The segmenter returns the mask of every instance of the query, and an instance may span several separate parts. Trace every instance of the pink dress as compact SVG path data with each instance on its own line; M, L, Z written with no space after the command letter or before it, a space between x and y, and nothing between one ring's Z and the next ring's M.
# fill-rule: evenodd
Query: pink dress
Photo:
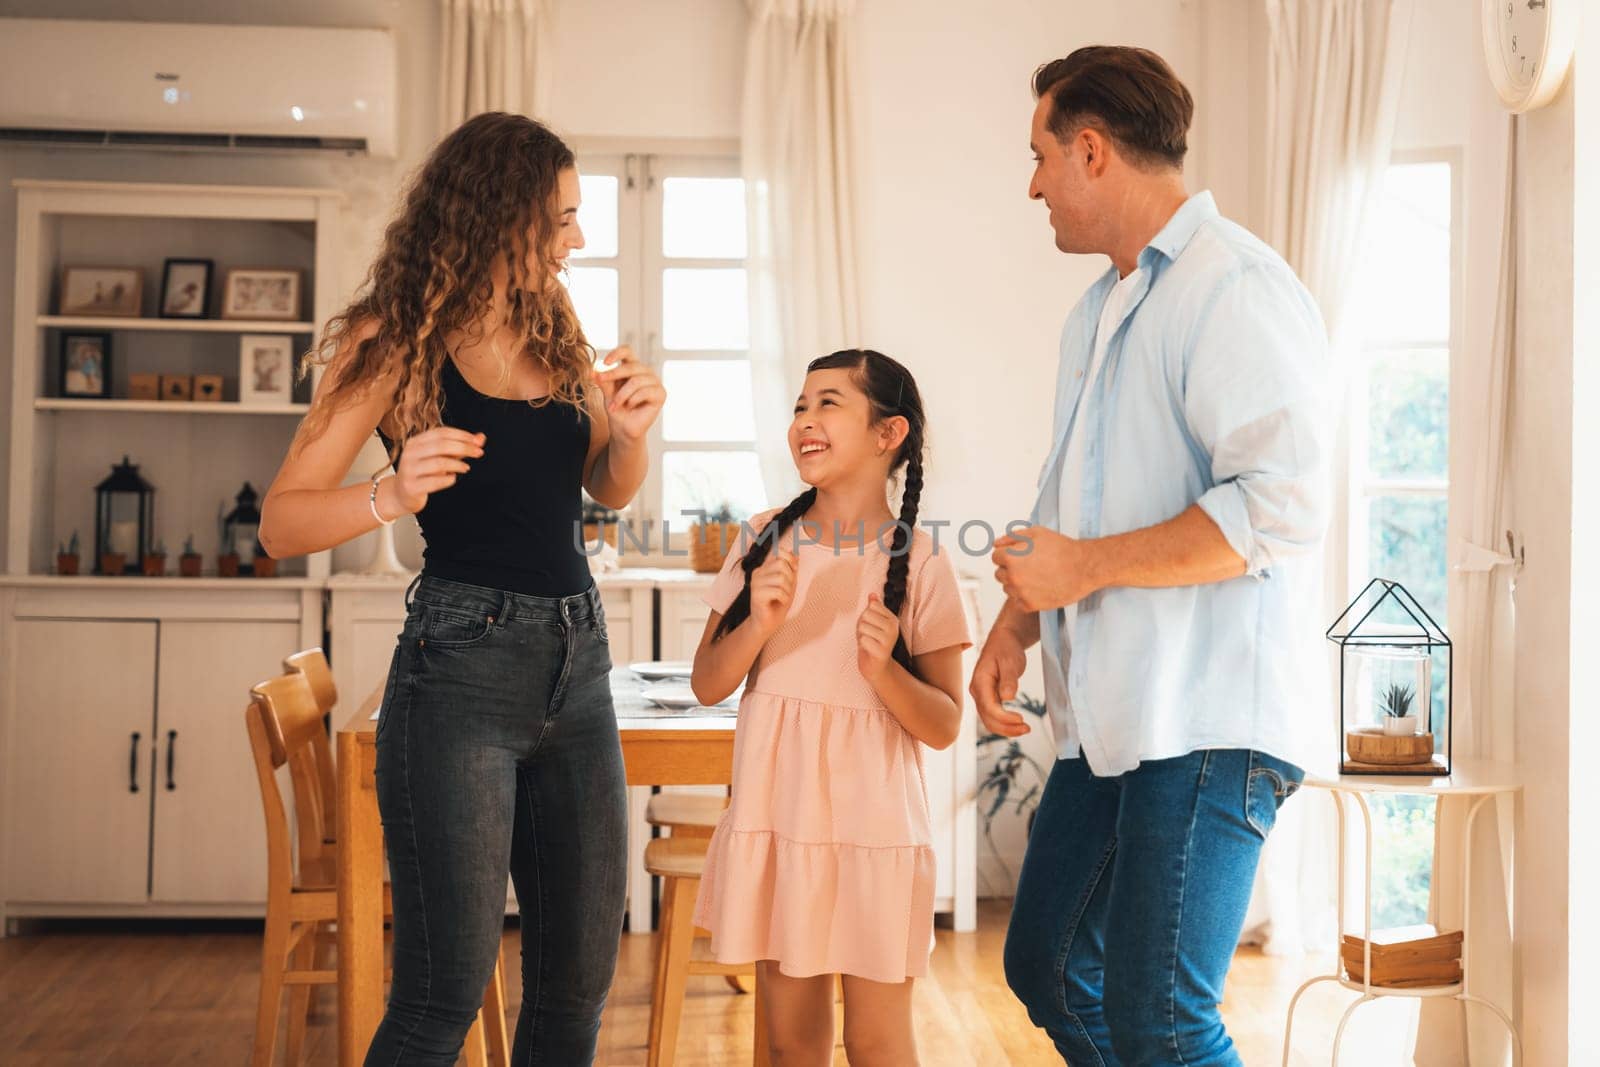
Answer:
M858 670L855 630L870 593L881 595L890 556L869 538L866 549L803 544L799 548L796 593L787 618L753 664L738 711L731 803L713 834L699 892L694 922L710 931L713 958L730 964L773 959L784 974L799 977L840 972L890 984L926 974L932 938L935 868L921 744L903 729ZM948 543L934 553L930 535L920 528L913 539L901 628L912 656L971 642ZM715 611L724 613L743 587L743 545L735 543L704 600ZM776 512L768 512L751 523L758 531Z

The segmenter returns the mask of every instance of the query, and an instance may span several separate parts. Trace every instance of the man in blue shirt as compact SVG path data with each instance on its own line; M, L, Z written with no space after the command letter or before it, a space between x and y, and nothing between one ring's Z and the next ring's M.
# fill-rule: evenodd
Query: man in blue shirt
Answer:
M1020 877L1004 958L1009 984L1071 1064L1239 1064L1218 1009L1264 838L1307 768L1327 676L1318 627L1332 409L1326 336L1315 301L1279 256L1244 229L1220 216L1209 193L1188 194L1181 171L1194 103L1163 59L1143 49L1091 46L1037 70L1030 197L1045 201L1059 251L1110 256L1111 267L1070 312L1061 337L1052 447L1042 469L1032 527L997 543L993 561L1008 598L976 665L971 691L987 728L1013 738L1029 727L1001 702L1015 697L1028 646L1039 642L1058 756L1039 806Z

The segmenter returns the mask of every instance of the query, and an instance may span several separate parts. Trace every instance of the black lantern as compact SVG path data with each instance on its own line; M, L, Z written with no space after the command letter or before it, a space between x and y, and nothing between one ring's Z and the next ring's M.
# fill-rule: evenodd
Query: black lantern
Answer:
M148 554L153 528L153 506L154 488L140 476L138 467L125 455L121 464L112 466L112 473L96 487L95 574L106 574L103 563L109 555L120 555L123 562L119 573L139 573L143 557Z
M237 555L241 569L241 573L245 573L259 551L258 535L261 515L257 505L258 496L247 481L235 498L236 507L225 518L223 524L221 553Z
M1373 579L1328 629L1326 637L1340 646L1340 710L1337 732L1342 774L1445 776L1452 772L1452 645L1447 635L1404 587L1388 579ZM1434 664L1436 652L1443 652L1443 693L1435 694ZM1442 761L1437 735L1443 732Z

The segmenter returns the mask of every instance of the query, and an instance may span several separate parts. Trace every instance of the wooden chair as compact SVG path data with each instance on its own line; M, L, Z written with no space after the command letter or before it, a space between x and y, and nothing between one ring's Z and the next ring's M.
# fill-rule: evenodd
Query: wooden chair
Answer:
M652 795L646 807L645 818L648 825L666 830L676 838L709 838L729 803L728 796L659 792ZM747 974L729 974L726 982L736 993L747 994L753 992L754 976L752 971Z
M728 796L718 796L661 792L653 795L647 804L645 818L649 825L669 830L673 836L709 838L729 803Z
M694 939L708 935L693 925L693 912L710 837L676 835L654 839L646 846L645 867L650 874L663 879L662 914L658 938L647 1056L647 1067L670 1067L674 1061L688 976L692 975L755 976L754 964L722 964L693 958ZM755 1064L760 1067L769 1063L765 1027L765 1014L760 985L756 983Z
M337 703L337 690L327 658L321 647L315 647L295 653L283 660L285 672L297 672L304 675L323 717L331 715ZM331 742L325 730L321 739L314 739L314 754L320 789L325 840L331 847L336 841L337 816L334 755Z
M252 1067L269 1067L274 1061L278 1017L284 986L291 988L286 1062L300 1063L313 986L335 984L338 972L315 966L318 944L326 939L326 926L337 919L336 860L324 827L325 810L314 748L328 741L322 711L304 674L292 671L254 686L244 715L263 800L268 852L268 896ZM466 1048L469 1064L507 1064L510 1055L505 1023L503 977L498 963ZM276 771L288 766L294 807L294 842ZM383 903L386 917L392 912L387 884ZM294 845L298 846L298 863L293 859Z

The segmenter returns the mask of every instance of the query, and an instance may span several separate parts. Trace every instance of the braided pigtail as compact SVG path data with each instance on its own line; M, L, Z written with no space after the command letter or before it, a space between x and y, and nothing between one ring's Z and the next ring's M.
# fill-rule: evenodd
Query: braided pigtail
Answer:
M901 450L906 459L906 469L901 507L891 548L890 561L882 598L885 608L898 617L907 597L911 540L916 526L923 484L922 429L920 422L913 422L914 429L907 437ZM909 671L913 671L910 655L902 629L893 652L893 658Z
M742 624L750 616L751 580L754 571L764 563L773 547L784 534L816 501L817 491L813 486L799 495L786 506L753 541L741 562L744 578L743 588L721 619L712 639L716 641Z

